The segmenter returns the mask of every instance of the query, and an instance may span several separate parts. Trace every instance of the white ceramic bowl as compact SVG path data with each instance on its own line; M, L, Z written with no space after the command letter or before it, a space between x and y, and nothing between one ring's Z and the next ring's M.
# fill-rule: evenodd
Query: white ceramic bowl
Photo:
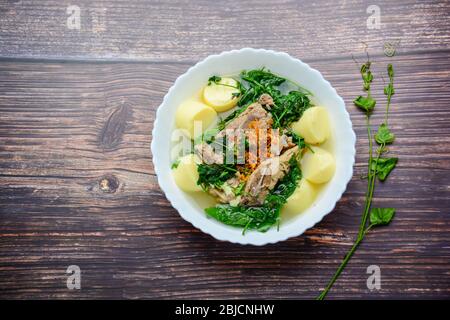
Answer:
M153 157L153 162L159 185L172 205L184 219L197 228L219 240L223 240L242 244L263 245L280 241L300 235L307 229L312 227L333 209L345 190L352 176L355 156L355 134L343 100L329 82L325 80L319 72L301 61L292 57L285 53L261 49L244 48L240 50L227 51L217 55L211 55L191 68L177 79L166 95L157 112L153 130L153 138L151 146ZM279 231L275 226L265 233L254 231L247 231L244 236L241 229L228 226L206 216L202 207L197 204L190 195L179 189L175 183L171 173L170 133L175 129L175 112L180 103L200 90L210 76L237 74L241 71L264 67L277 74L294 81L314 94L313 102L328 109L332 124L332 134L334 138L334 153L336 160L336 171L334 177L321 192L311 207L298 216L281 223Z

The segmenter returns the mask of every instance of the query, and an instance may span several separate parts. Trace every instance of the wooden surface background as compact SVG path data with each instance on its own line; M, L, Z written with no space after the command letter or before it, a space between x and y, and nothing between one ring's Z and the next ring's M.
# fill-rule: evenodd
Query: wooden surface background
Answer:
M395 88L390 122L397 139L390 151L401 159L387 182L377 188L374 201L377 206L397 207L396 220L388 227L377 229L368 236L330 293L329 298L450 298L450 1L292 1L148 1L138 0L104 1L50 1L0 0L0 298L314 298L324 286L351 245L357 231L366 185L359 177L365 173L367 146L363 117L350 102L361 93L361 79L351 55L364 62L364 47L371 53L375 76L373 90L382 107L385 101L382 91L386 63L393 63L396 71ZM288 241L263 247L242 246L220 242L200 232L183 220L169 204L157 184L150 151L151 132L156 110L174 80L196 62L210 54L248 46L283 51L303 60L323 73L346 102L358 139L354 178L333 212L311 230ZM68 290L66 286L66 267L77 264L82 270L82 290ZM366 285L368 265L380 265L382 278L381 290L369 291ZM381 29L368 29L366 9L373 3L381 9ZM67 8L71 4L81 8L81 30L67 28ZM397 56L389 58L382 53L385 42L397 44ZM381 123L381 107L373 116L374 124Z

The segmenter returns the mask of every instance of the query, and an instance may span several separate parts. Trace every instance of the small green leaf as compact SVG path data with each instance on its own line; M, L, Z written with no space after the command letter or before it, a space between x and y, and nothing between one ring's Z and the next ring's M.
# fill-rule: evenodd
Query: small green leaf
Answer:
M393 143L395 139L395 135L392 133L390 131L387 125L383 123L378 129L378 131L375 135L375 139L378 144L389 144Z
M365 111L368 113L372 111L374 108L377 102L370 97L366 97L360 96L353 101L356 106Z
M395 167L398 161L398 158L379 158L377 163L376 159L372 159L371 169L374 171L376 170L376 173L380 181L384 181Z
M241 182L233 191L233 192L235 196L239 196L239 195L243 194L245 186L245 182Z
M367 73L362 75L364 83L364 85L363 86L366 91L370 89L370 85L373 79L373 75L372 75L371 71L367 71Z
M361 74L365 74L368 69L369 71L370 66L370 62L369 61L365 63L361 66L360 72Z
M360 72L364 83L363 86L364 90L369 91L370 89L370 85L373 79L373 76L370 70L371 63L369 61L367 62L361 66Z
M394 71L393 66L392 64L388 64L387 68L388 74L390 79L392 80L394 76Z
M211 77L208 80L208 86L212 84L212 83L216 83L216 84L220 82L221 81L221 77L219 76L215 76L215 75Z
M384 88L384 94L388 96L390 96L394 95L395 91L392 83L390 83L385 87Z
M180 159L178 159L174 162L173 163L171 166L171 169L176 169L178 166L180 162Z
M210 187L218 187L220 188L223 183L234 176L237 171L237 169L229 165L223 164L211 164L201 163L197 165L197 169L199 176L197 184L201 186L207 191Z
M373 208L370 213L370 224L374 226L388 225L391 221L393 218L395 213L395 209L393 208Z
M217 205L219 206L206 208L205 211L208 216L212 217L221 222L228 225L235 226L245 227L249 223L251 222L253 218L251 214L239 207L233 207L225 205Z

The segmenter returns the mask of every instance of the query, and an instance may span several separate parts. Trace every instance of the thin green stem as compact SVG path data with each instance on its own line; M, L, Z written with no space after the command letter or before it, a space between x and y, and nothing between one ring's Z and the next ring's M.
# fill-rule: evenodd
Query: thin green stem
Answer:
M242 77L242 79L250 83L254 83L252 84L256 85L262 89L265 89L265 87L261 85L261 84L254 80L250 78L246 77Z
M385 119L384 122L387 127L388 124L388 117L389 109L391 101L391 96L389 95L387 99L387 103L385 115Z
M316 299L317 300L323 300L326 296L329 291L344 269L351 258L361 243L366 233L370 230L371 226L369 226L364 232L362 237L358 237L353 245L346 255L344 259L327 285L321 293Z
M376 159L374 165L374 169L370 171L372 171L371 176L372 174L371 183L369 189L369 194L367 198L366 199L366 204L365 209L361 223L359 233L359 237L363 237L364 233L364 229L367 223L367 221L369 214L374 192L375 183L377 172L377 167L381 152L379 152ZM369 165L371 168L371 163Z
M374 174L372 174L372 165L371 167L373 156L373 147L372 136L371 132L370 119L368 114L366 114L366 124L369 143L369 148L368 171L368 181L364 207L363 216L362 216L358 234L359 239L362 235L363 231L365 227L367 217L366 217L368 209L369 206L370 208L370 203L369 199L372 182L373 179L374 181Z
M385 120L384 122L387 127L388 123L388 116L391 100L392 96L394 93L394 73L393 68L391 64L388 64L387 71L388 71L389 79L389 83L387 87L385 87L385 93L387 96L387 103L386 107Z
M323 300L326 296L329 291L344 269L358 247L372 227L372 225L370 225L366 228L367 221L369 214L374 192L376 176L377 171L376 170L379 159L381 153L379 152L375 161L375 165L372 171L373 150L373 146L371 130L370 123L368 114L366 115L367 131L368 132L369 144L368 185L368 189L366 194L365 205L363 214L359 230L358 235L352 247L346 255L344 259L329 282L325 288L317 298L317 300Z
M219 85L229 87L236 89L240 89L236 86L225 84L218 82L213 82L217 85Z
M368 175L367 190L365 196L365 202L357 237L356 238L352 246L344 258L342 262L327 285L317 298L317 300L323 300L348 263L355 252L367 234L375 224L371 223L367 226L370 215L370 211L374 193L377 177L379 161L386 145L385 143L380 144L376 157L374 160L373 149L373 141L370 120L370 111L366 115L366 120L367 132L369 143ZM389 86L385 88L385 93L387 96L387 101L386 112L384 118L384 123L387 127L388 121L388 116L392 95L394 94L393 87L393 74L392 65L388 65L388 70L390 81ZM372 78L370 75L370 63L368 62L361 67L361 73L364 83L364 88L369 99L371 96L370 85Z

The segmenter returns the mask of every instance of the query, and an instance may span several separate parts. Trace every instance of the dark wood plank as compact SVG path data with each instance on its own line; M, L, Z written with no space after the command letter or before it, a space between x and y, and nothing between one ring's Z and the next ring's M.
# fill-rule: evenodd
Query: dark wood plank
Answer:
M54 0L36 1L25 0L17 1L12 0L0 2L0 55L4 57L45 57L69 59L144 59L154 61L195 61L212 53L244 47L266 48L284 51L304 59L347 56L351 52L359 52L367 44L371 52L381 53L385 42L398 43L398 52L404 52L448 49L450 44L450 20L448 16L450 1L429 1L401 0L393 1L347 0L338 2L325 0L313 1L296 1L292 0L272 1L253 0L249 1L232 0L225 2L204 0L200 1L185 1L181 0L159 1L133 0L101 1L79 0L75 2ZM369 15L366 11L369 5L379 5L381 16L381 29L367 29L367 21ZM67 27L67 6L75 4L80 8L80 30L72 30Z
M360 92L358 69L349 54L335 60L305 60L324 74L346 101L358 138L355 174L344 196L330 215L314 228L299 237L280 243L263 247L240 246L217 241L203 234L184 221L168 203L157 184L150 155L151 130L156 108L175 79L189 67L189 63L110 63L11 61L0 61L0 296L1 298L313 298L325 284L350 246L357 230L366 183L358 177L364 174L367 146L363 117L350 103ZM417 54L402 54L390 59L380 55L373 55L375 75L383 74L386 62L394 62L396 69L396 94L393 101L391 124L398 138L390 151L400 157L399 165L388 181L377 189L374 202L378 205L398 207L396 220L388 227L377 230L367 238L330 294L330 298L450 298L450 214L450 191L448 180L450 165L450 71L449 50ZM380 265L382 272L382 290L371 292L366 288L366 267L373 264ZM80 265L82 272L82 290L67 291L65 269L72 264ZM380 104L385 102L382 92L383 80L377 77L373 87ZM382 110L378 110L373 118L375 124L382 120Z

